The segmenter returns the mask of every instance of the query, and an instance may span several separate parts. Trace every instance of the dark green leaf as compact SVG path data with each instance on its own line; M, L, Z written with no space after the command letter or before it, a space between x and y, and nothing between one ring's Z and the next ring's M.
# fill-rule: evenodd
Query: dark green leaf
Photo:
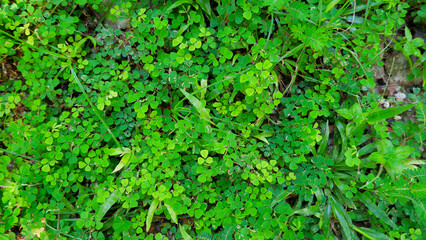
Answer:
M361 234L369 239L374 240L389 240L390 238L384 234L377 231L369 228L359 227L354 226L354 228L357 232L361 233Z
M207 110L199 100L195 97L184 90L183 89L179 89L197 110L200 114L201 118L206 121L210 121L211 119L209 112Z
M394 107L377 111L373 112L367 121L369 124L373 124L378 122L395 116L402 113L411 108L415 106L415 104L406 104L408 105Z
M196 0L196 1L200 7L201 7L204 12L206 12L211 18L213 15L213 13L211 9L210 0Z
M109 195L109 196L99 209L96 215L95 220L98 222L100 222L104 216L113 205L119 200L120 200L122 194L117 188L114 192Z
M373 203L366 193L362 193L364 194L359 194L359 198L361 202L363 202L374 215L378 218L384 222L388 225L394 228L397 228L396 224L391 220L385 212ZM371 194L370 197L372 197Z
M330 202L335 216L338 220L340 224L343 231L343 233L346 239L358 239L353 231L353 230L349 227L353 225L349 216L341 203L337 202L333 196L330 196Z

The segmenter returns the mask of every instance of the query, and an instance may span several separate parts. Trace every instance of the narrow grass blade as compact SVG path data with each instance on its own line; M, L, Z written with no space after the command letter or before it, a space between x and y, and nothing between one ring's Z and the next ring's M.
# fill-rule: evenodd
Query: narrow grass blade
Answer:
M330 132L329 127L329 122L327 121L324 125L323 123L323 128L324 132L323 133L323 137L319 145L318 150L318 155L322 155L326 153L328 149L328 144Z
M331 234L330 231L331 213L331 206L330 201L327 205L323 215L323 229L325 236L329 236Z
M343 231L343 233L345 237L345 239L358 239L353 231L350 227L350 225L352 226L349 215L347 214L342 205L338 202L337 202L333 196L330 196L330 202L335 216L338 220Z
M360 227L353 226L354 229L361 234L367 238L373 240L389 240L390 238L384 234L374 230L368 228Z
M199 100L195 97L184 90L182 89L180 89L180 90L190 102L197 110L199 113L202 119L206 121L211 121L211 118L208 111L207 110Z
M303 43L301 44L300 44L291 50L287 52L280 58L278 62L281 62L283 59L288 57L292 55L296 52L303 48L305 44Z
M293 192L285 190L281 190L281 192L276 196L272 202L271 201L270 207L274 207L275 205L276 204L280 202L290 195Z
M130 160L133 156L133 152L128 153L124 154L124 155L112 173L114 173L121 170L123 167L127 166Z
M95 219L97 222L101 221L104 216L115 203L120 200L122 194L117 188L107 199L102 205L97 213L95 217Z
M73 67L70 66L70 70L77 84L83 93L83 94L98 118L111 136L115 142L117 146L121 149L122 149L122 147L120 143L119 143L117 139L114 135L109 128L109 127L104 120L99 114L98 112L90 100L82 84L76 74L73 68Z
M146 231L148 232L151 226L152 220L155 212L160 202L158 199L154 199L152 203L151 204L150 208L149 208L146 220Z
M392 221L384 211L374 204L368 196L367 197L365 193L361 194L359 194L359 198L361 202L365 204L367 207L374 215L385 223L393 228L397 228L396 224Z
M402 113L415 106L415 104L406 104L408 105L394 107L377 111L373 112L367 121L369 124L373 124L378 122L395 116Z
M196 0L196 1L203 11L205 11L211 18L213 15L213 13L211 9L210 0Z
M178 221L176 213L170 205L166 204L164 204L166 207L171 217L173 222L176 224L178 224Z
M339 0L332 0L327 6L324 12L326 13L341 1Z
M186 240L193 240L193 239L186 231L181 225L179 225L179 229L181 233L183 239Z
M179 7L181 5L186 3L187 4L193 4L193 1L191 0L180 0L175 2L164 12L168 13L166 12L171 12L174 8Z
M267 137L270 137L274 135L274 133L272 132L263 132L262 133L252 136L256 138L257 138L262 141L269 145L269 141L268 143Z

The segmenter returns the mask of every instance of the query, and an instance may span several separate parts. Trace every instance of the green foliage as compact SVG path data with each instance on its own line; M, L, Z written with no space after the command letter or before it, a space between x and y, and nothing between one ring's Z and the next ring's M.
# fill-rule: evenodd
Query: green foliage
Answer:
M217 1L195 0L138 2L129 0L105 4L97 0L70 1L3 1L0 9L0 57L6 61L16 61L23 80L7 79L0 84L0 193L1 200L0 232L10 239L12 227L22 227L22 234L30 238L125 239L355 239L359 238L376 239L422 238L426 226L424 153L426 134L426 94L415 87L405 103L381 110L379 103L383 97L372 91L375 83L371 69L373 65L382 63L383 43L395 42L394 48L402 50L406 57L416 56L418 60L410 63L414 75L420 75L424 69L424 44L405 27L404 38L394 39L394 33L403 26L409 4L396 1L375 2L353 1ZM413 119L405 122L391 119L410 111L415 113Z

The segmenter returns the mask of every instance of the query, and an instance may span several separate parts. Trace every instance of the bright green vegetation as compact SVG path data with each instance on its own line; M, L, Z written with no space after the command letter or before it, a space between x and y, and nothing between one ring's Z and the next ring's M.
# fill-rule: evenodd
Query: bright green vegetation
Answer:
M371 1L209 0L152 1L152 6L144 1L123 0L106 7L101 0L48 1L38 0L2 0L0 10L0 58L7 64L16 62L23 79L0 79L0 229L1 239L14 238L11 229L20 229L27 238L58 239L424 239L426 228L426 172L422 155L426 145L425 47L423 39L415 37L405 21L407 14L417 24L425 19L425 7L417 1L400 2L395 0ZM383 66L383 55L393 49L400 50L410 60L411 78L423 77L423 85L408 89L406 102L398 102L371 89L376 85L372 70L373 65ZM412 121L394 120L395 115L412 112ZM109 28L105 23L121 20L127 28ZM384 97L394 104L385 110L379 103Z

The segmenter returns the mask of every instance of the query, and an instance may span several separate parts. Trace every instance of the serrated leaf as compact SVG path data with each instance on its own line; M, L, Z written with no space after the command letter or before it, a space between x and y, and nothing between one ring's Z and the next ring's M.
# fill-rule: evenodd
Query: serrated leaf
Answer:
M166 207L171 217L173 222L176 224L178 224L178 221L177 216L175 212L171 206L167 204L164 204Z
M130 162L129 161L133 155L133 152L131 152L124 154L124 155L112 173L114 173L121 170L123 167L128 166L126 165Z
M397 228L396 224L392 221L384 211L374 204L368 196L367 197L365 193L358 195L361 202L365 204L370 211L378 218L384 222L388 225L394 228Z
M199 113L201 118L206 121L210 121L211 119L209 112L207 110L199 100L195 97L184 90L182 89L180 89L180 90L190 102L197 110Z
M181 233L183 239L186 240L193 240L193 239L186 231L181 225L179 225L179 229Z
M146 220L146 231L148 232L151 226L152 220L155 212L160 202L159 199L154 199L149 208Z
M99 209L95 217L96 222L100 222L104 216L115 203L120 200L122 194L120 190L119 192L119 189L116 189L114 192L109 195L109 196Z
M223 231L222 231L218 234L219 238L219 239L226 240L232 240L234 239L233 234L235 230L236 227L235 224L232 224L225 226Z
M406 104L408 105L394 107L377 111L371 114L367 121L369 124L373 124L386 119L391 118L402 113L415 106L415 104Z

